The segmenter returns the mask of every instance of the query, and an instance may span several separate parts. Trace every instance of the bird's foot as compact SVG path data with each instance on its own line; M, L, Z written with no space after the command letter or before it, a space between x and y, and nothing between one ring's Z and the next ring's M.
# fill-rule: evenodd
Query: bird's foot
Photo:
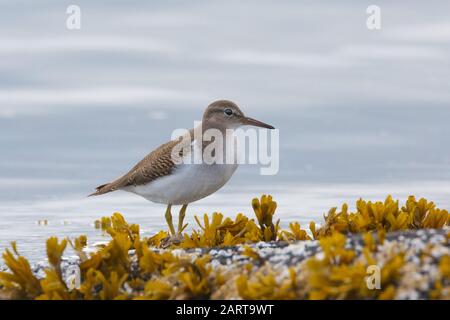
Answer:
M179 245L182 241L182 236L180 233L176 233L178 234L168 236L165 238L161 240L161 248L165 249L166 248L170 247L172 245Z

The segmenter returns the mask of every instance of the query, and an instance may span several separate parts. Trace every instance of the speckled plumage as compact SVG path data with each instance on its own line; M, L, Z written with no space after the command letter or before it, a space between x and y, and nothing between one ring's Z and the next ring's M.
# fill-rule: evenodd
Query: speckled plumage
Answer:
M114 181L110 183L102 185L97 188L96 192L90 195L99 195L107 193L128 187L133 186L145 185L161 177L171 174L175 165L171 157L172 150L179 142L179 140L173 140L160 146L145 157L138 163L127 173Z

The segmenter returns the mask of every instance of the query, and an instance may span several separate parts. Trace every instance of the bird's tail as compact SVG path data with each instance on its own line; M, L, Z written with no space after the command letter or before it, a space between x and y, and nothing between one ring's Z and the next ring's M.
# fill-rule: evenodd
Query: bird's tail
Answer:
M88 197L101 195L112 191L115 190L109 186L111 186L111 183L106 183L108 184L99 185L101 186L96 187L96 191L93 193L88 195Z

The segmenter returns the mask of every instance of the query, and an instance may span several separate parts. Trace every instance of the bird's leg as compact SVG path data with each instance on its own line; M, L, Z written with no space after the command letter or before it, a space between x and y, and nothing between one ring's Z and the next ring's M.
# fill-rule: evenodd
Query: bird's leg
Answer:
M181 235L182 231L186 228L187 224L185 225L183 225L183 223L185 216L186 211L188 204L184 204L180 210L179 215L178 231L178 235Z
M175 235L175 230L173 224L171 210L171 204L168 204L165 215L166 220L169 227L170 233L173 235Z
M161 247L163 248L167 248L174 244L177 245L181 243L181 233L187 225L183 226L183 222L187 205L183 205L180 211L179 218L178 233L175 233L175 230L173 224L171 210L171 204L169 204L166 210L166 215L165 213L166 220L170 230L171 235L168 236L164 238L161 242Z

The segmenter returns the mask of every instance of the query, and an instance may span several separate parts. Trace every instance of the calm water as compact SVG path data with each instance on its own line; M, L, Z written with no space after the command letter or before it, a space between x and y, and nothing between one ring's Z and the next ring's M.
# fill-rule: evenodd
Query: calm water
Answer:
M450 90L450 29L448 1L434 1L433 5L420 1L410 1L407 8L399 2L379 1L382 12L382 30L374 32L366 28L366 6L355 1L321 2L284 1L282 6L269 1L224 2L196 1L194 5L182 1L122 2L78 0L82 14L82 28L71 32L65 27L66 7L53 1L25 1L1 1L0 24L0 251L16 240L21 252L35 261L43 258L45 238L53 235L74 237L85 233L93 242L102 238L93 226L94 219L120 211L131 222L141 224L146 235L165 227L164 207L150 203L136 196L120 192L96 198L86 198L96 185L107 182L125 172L152 149L168 139L175 128L191 128L208 103L219 98L235 100L249 116L268 122L280 130L280 170L276 176L260 176L258 166L242 166L226 186L217 193L188 207L188 222L193 226L193 215L220 211L232 217L240 211L251 215L250 199L263 193L272 193L279 204L278 214L285 226L294 219L306 224L311 220L320 221L330 207L362 198L379 200L390 194L403 200L410 194L427 197L443 208L450 209ZM48 220L48 225L38 225L39 220Z

